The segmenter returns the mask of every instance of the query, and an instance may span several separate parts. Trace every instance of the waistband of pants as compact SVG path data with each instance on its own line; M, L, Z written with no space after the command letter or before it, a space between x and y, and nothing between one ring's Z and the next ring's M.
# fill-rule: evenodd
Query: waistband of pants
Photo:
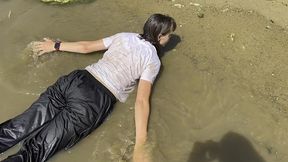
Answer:
M117 99L113 93L104 85L102 84L104 83L102 83L93 76L90 72L85 69L81 70L78 71L80 71L85 74L85 75L90 77L94 79L95 81L99 86L99 88L100 88L108 95L116 102Z

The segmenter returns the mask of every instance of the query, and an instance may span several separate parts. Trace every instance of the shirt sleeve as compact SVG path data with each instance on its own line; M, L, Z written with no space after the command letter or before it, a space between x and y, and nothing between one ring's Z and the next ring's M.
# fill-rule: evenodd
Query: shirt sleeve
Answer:
M119 34L120 33L104 38L103 39L104 46L107 48L109 48L113 41Z
M140 78L140 79L148 81L152 83L152 85L159 72L161 65L160 61L155 61L157 60L150 62L146 67L143 72Z

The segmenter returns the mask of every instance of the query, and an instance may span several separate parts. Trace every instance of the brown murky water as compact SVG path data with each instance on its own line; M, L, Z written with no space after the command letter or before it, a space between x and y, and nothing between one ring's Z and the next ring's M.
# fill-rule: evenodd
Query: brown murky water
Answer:
M218 8L194 5L187 0L178 1L152 0L143 1L139 0L114 0L96 1L92 3L63 6L53 6L40 3L34 0L5 0L0 2L0 107L0 123L24 111L48 85L52 84L58 77L77 68L83 68L87 65L96 61L102 56L101 52L89 55L71 54L65 52L48 54L36 60L29 56L31 52L25 47L31 42L45 37L60 38L67 41L88 40L93 40L119 32L125 31L140 32L143 23L150 14L155 12L166 13L174 17L179 25L176 34L182 39L174 49L168 51L162 59L163 67L159 78L155 85L151 103L152 110L149 128L150 146L155 162L227 162L236 161L243 157L248 157L256 162L288 162L288 156L288 83L287 67L288 57L288 36L287 31L254 12L240 9L226 8ZM131 161L134 137L134 113L133 108L135 95L135 91L125 104L118 103L106 123L70 150L61 152L49 161L93 162L91 161L108 162ZM1 160L18 149L19 145L1 155Z

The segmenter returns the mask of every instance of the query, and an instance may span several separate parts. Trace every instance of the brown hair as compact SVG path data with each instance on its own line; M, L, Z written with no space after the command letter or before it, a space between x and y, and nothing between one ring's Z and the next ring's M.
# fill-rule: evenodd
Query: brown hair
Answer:
M160 45L158 39L159 35L165 35L176 30L176 24L175 20L171 17L167 15L159 14L158 13L150 16L144 25L143 30L143 34L140 34L141 38L144 39L154 45L158 52L159 52Z

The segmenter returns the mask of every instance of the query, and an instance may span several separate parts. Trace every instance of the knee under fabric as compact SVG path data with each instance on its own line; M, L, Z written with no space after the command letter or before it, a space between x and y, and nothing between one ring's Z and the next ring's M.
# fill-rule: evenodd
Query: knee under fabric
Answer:
M67 149L71 147L98 127L105 119L111 111L116 100L116 99L110 91L98 81L86 70L76 70L65 76L61 77L40 96L31 106L31 107L21 114L12 119L5 122L0 125L0 152L3 152L24 139L23 144L18 153L10 156L3 162L41 162L46 161L61 149Z

